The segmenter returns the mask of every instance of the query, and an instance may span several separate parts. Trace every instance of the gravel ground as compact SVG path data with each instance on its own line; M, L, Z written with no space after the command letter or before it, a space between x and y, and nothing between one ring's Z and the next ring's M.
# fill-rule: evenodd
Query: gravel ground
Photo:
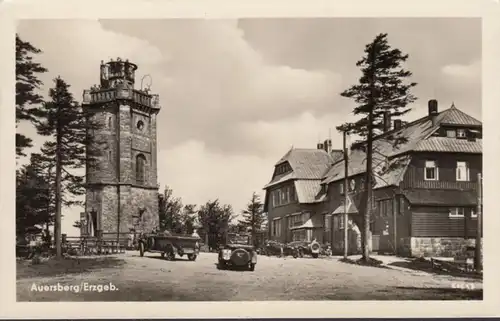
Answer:
M387 268L358 266L340 262L336 258L301 259L268 257L260 256L255 272L245 271L218 270L216 266L217 255L213 253L202 253L194 263L181 258L172 262L161 259L159 254L149 254L144 257L139 257L137 252L130 252L124 255L95 258L84 258L48 261L38 265L32 265L28 262L17 262L17 301L224 301L285 300L445 300L482 299L482 282L478 280L437 275L431 275ZM32 287L45 285L78 286L82 289L85 282L88 286L86 291L33 291ZM111 284L115 287L113 292L96 287L91 290L91 286Z

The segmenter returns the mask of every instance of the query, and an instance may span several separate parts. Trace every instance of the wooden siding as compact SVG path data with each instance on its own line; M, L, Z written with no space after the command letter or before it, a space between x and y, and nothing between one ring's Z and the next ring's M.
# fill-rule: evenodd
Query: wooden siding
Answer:
M288 227L288 220L287 215L296 213L305 212L309 212L311 216L315 214L318 210L319 204L309 204L292 203L285 205L271 208L268 213L269 239L274 240L281 242L287 242L291 241L291 232ZM281 235L277 237L272 235L272 221L277 218L281 218Z
M405 173L401 187L406 188L446 189L455 189L462 190L475 188L475 183L477 180L477 174L482 171L482 155L463 154L453 153L413 153L411 161ZM426 181L424 178L425 160L435 160L439 169L439 181ZM466 161L469 165L469 173L470 181L466 182L460 181L456 182L456 165L457 161Z
M465 208L465 218L449 218L449 207L416 207L412 209L411 232L411 236L416 237L459 237L470 238L476 236L477 226L477 218L470 218L471 208Z

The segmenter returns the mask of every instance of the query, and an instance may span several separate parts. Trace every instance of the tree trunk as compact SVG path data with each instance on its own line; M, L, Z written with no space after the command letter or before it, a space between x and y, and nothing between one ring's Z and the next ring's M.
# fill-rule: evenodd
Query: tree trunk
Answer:
M375 78L374 63L376 58L375 53L375 42L371 49L372 53L370 61L371 61L370 94L368 122L367 144L366 155L366 177L365 181L366 199L366 203L363 224L363 230L362 235L363 239L362 246L362 258L365 262L369 260L370 252L369 245L370 225L372 208L373 186L372 181L373 177L372 168L373 142L373 125L374 117L373 113L375 105Z
M373 188L372 179L373 178L372 171L372 146L373 132L372 134L373 111L371 111L369 115L368 133L367 142L367 154L366 177L365 181L366 199L366 204L363 223L363 233L362 252L363 260L368 261L370 253L369 244L370 226L372 207Z
M60 121L58 117L56 117L57 126L56 131L56 162L55 171L56 169L55 177L55 214L54 229L54 233L56 252L56 258L62 258L61 226L62 198L61 192L62 168L61 156L62 135L60 125ZM57 114L59 114L59 105Z

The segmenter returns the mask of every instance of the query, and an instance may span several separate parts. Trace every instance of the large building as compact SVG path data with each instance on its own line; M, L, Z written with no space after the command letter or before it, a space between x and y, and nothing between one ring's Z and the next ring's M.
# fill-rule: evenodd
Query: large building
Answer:
M158 225L157 143L157 115L160 109L157 95L151 95L148 89L134 89L136 64L118 59L105 64L101 62L100 85L84 91L83 98L83 106L89 114L92 121L98 124L98 128L89 132L93 139L93 145L88 147L99 151L97 161L87 164L86 183L85 211L82 215L82 223L81 234L86 235L129 233L140 231L150 231Z
M428 107L428 115L409 123L385 118L384 133L374 138L373 170L374 194L372 201L373 214L370 229L371 251L386 252L412 256L426 255L449 256L463 249L464 245L473 243L476 235L477 176L482 170L482 123L453 106L439 113L437 100L430 100ZM272 181L266 187L265 209L268 213L270 225L270 238L284 242L298 239L309 240L315 238L325 243L331 243L335 252L343 251L344 228L348 226L349 234L350 252L360 252L360 231L363 220L365 197L364 182L366 171L366 153L356 146L351 146L348 158L348 186L344 184L345 163L342 155L331 149L328 140L315 149L290 150L276 166ZM347 207L349 221L345 225L343 218ZM402 138L396 148L393 142L396 137ZM301 198L294 195L306 195ZM344 206L346 197L348 204Z

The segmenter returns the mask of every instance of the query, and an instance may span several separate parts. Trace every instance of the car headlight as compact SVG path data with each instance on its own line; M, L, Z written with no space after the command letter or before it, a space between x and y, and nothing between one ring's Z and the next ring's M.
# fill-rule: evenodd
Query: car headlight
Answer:
M222 255L224 259L229 260L231 255L231 250L227 249L225 249L222 251Z

